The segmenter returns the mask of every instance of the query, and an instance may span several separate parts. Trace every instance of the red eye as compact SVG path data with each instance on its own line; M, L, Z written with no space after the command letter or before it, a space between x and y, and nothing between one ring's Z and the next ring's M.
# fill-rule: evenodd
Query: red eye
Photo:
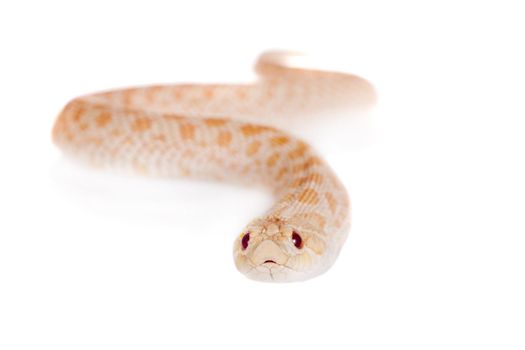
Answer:
M293 243L296 248L301 249L303 246L303 242L301 237L297 232L293 231L292 236L291 238Z
M248 246L250 237L250 233L248 232L244 234L241 240L241 245L243 250L245 250Z

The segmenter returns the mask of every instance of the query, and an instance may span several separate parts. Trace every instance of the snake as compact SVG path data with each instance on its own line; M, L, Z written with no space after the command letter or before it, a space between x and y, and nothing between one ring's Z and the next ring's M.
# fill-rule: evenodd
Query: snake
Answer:
M100 168L131 172L149 176L166 178L187 177L262 186L270 191L275 199L274 204L260 216L249 222L236 237L233 247L234 263L238 270L252 280L272 282L287 282L308 280L325 272L334 264L347 238L350 227L351 210L349 197L344 185L327 163L311 145L299 137L264 122L266 117L284 118L345 106L352 98L355 76L337 71L290 65L290 58L296 54L270 50L260 55L255 65L258 77L254 82L241 84L163 84L132 87L103 91L74 98L62 108L53 126L52 134L53 142L66 154Z

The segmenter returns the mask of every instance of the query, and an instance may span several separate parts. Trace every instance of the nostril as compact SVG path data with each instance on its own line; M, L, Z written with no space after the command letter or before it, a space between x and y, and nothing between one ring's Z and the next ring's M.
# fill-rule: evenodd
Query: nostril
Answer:
M265 260L264 263L274 263L275 265L276 262L272 260Z

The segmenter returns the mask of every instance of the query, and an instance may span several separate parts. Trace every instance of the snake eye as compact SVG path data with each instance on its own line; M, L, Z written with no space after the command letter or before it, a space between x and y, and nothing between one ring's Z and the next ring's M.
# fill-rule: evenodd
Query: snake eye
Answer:
M294 230L291 237L292 241L292 242L296 248L301 249L303 246L303 242L301 236L295 231Z
M241 245L243 250L247 249L249 242L250 237L250 233L248 232L244 234L241 240Z

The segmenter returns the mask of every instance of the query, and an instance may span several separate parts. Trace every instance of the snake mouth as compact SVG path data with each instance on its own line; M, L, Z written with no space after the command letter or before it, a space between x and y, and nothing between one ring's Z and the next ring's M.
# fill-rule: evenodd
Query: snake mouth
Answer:
M266 260L262 263L265 264L276 264L276 262L272 260Z

